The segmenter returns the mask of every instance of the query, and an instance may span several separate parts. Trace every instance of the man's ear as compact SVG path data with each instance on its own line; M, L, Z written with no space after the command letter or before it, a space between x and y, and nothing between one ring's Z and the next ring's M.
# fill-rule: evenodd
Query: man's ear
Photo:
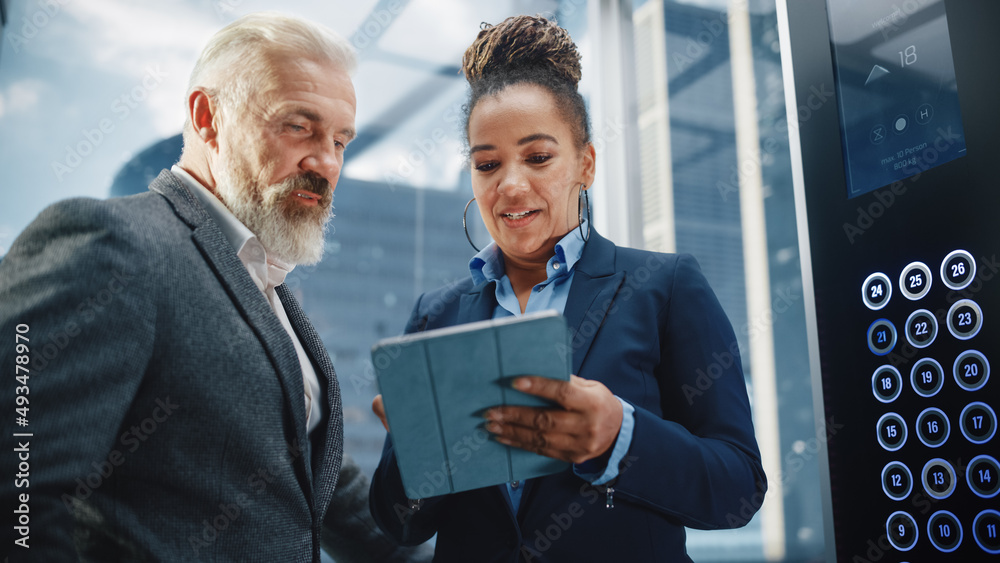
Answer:
M213 149L218 149L217 139L218 135L216 114L217 108L211 96L203 90L197 88L191 92L188 101L189 116L195 135Z

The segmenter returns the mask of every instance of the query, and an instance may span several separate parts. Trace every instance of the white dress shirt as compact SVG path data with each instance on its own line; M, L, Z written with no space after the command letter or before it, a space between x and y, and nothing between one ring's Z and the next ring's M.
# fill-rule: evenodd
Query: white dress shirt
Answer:
M318 378L311 361L307 355L288 318L284 308L274 288L282 283L294 266L280 261L274 258L268 258L266 250L255 235L233 215L231 211L212 193L190 174L175 164L170 171L177 175L199 200L236 251L238 257L247 269L254 282L265 296L291 340L296 351L303 376L307 433L313 431L321 420L323 403L320 394L320 386Z

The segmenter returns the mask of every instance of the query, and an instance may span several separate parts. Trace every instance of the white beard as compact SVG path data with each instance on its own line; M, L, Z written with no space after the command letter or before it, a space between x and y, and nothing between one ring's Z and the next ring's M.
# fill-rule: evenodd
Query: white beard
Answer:
M275 184L263 185L249 174L251 167L232 157L220 157L221 169L216 171L217 191L220 199L235 216L240 221L257 237L269 255L291 265L309 265L317 263L322 259L325 248L325 232L331 218L333 190L327 181L314 175L302 175L288 178ZM312 207L302 206L292 201L291 192L304 189L322 196L318 206Z

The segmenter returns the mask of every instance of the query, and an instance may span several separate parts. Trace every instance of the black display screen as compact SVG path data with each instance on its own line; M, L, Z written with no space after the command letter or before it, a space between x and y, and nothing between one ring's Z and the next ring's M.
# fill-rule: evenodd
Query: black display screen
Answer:
M854 197L917 174L965 155L966 147L944 0L827 0L839 106L848 197Z

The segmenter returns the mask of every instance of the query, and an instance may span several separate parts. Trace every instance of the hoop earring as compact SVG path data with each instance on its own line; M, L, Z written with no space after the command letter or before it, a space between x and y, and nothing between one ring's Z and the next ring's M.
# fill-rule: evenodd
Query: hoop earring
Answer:
M474 197L467 203L463 212L462 222L464 231L468 241L478 254L480 250L473 242L467 228L467 224L466 217L469 206L477 199Z
M581 183L578 198L578 215L579 223L578 228L585 243L588 242L592 226L592 216L588 193L585 184ZM584 203L583 205L584 199L586 202L588 227L586 235L584 235L582 227L583 219L583 214L582 214Z

